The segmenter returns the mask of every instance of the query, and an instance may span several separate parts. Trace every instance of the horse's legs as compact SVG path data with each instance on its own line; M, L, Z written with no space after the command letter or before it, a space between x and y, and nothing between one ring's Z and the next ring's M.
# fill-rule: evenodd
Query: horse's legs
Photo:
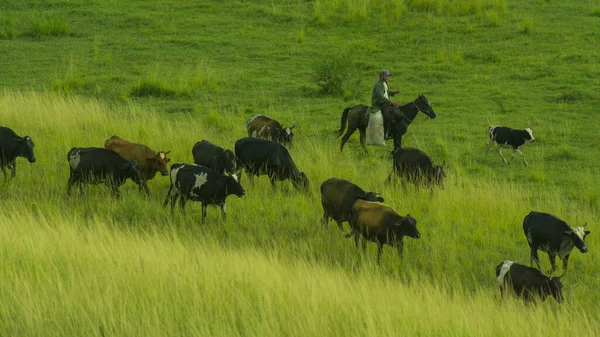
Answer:
M351 126L349 125L347 130L345 134L342 138L341 144L340 147L340 151L341 153L345 144L353 133L355 132L357 127L354 125Z
M366 150L366 129L359 128L360 140L360 142L363 148Z
M394 151L395 151L402 147L402 135L399 135L394 137Z

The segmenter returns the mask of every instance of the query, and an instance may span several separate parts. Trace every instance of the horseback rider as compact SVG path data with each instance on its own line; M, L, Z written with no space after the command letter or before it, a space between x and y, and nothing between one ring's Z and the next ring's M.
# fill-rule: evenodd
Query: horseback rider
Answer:
M390 91L388 85L388 77L391 75L388 70L383 69L379 75L379 80L375 84L372 93L372 100L371 109L376 111L380 109L384 120L384 134L386 140L392 138L388 135L390 116L393 109L397 109L399 103L390 99L390 97L400 93L400 90Z

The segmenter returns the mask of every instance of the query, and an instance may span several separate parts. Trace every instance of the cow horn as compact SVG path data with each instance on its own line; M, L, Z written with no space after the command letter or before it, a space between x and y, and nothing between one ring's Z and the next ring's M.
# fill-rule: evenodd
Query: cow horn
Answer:
M586 221L582 227L585 228L587 226L587 222Z
M291 129L295 128L295 124L294 124L289 128Z
M163 153L165 154L165 155L170 153L172 151L170 150Z

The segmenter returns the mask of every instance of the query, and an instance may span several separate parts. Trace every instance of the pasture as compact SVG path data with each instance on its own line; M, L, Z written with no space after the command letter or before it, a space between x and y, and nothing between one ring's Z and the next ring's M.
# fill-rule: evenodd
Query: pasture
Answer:
M0 124L34 139L37 162L31 165L19 157L17 178L7 183L0 177L0 237L3 266L0 287L0 335L29 336L121 336L125 335L298 336L378 335L461 336L595 336L600 334L598 232L600 210L599 139L596 128L600 50L580 48L597 40L600 29L597 3L582 0L578 3L478 1L391 1L380 21L374 18L382 3L366 0L364 8L354 2L270 1L189 4L175 1L88 2L47 0L6 3L0 18L0 54L5 62L0 72ZM244 122L257 112L296 126L292 158L310 180L309 193L296 192L286 180L274 193L266 177L257 178L254 187L243 180L246 196L228 198L228 221L222 222L217 208L209 208L206 224L200 224L200 204L188 203L187 218L176 212L174 218L161 206L169 186L168 178L159 176L148 182L151 194L148 201L130 181L121 188L122 200L113 199L107 186L84 186L84 195L66 198L67 150L77 146L101 146L112 134L170 152L171 163L192 161L191 148L203 138L229 149L246 133ZM392 147L371 147L364 155L354 134L341 155L334 134L344 107L368 102L379 68L391 69L390 88L402 90L399 100L406 103L424 92L439 116L434 120L416 119L404 137L404 144L425 150L438 163L446 160L446 188L434 192L383 184L393 165L385 155ZM565 304L552 299L531 308L516 300L501 301L493 269L506 258L529 265L529 250L521 227L524 216L532 210L554 213L574 227L589 222L588 254L573 252L564 282ZM421 240L406 239L403 262L390 247L385 247L379 268L373 243L364 254L332 223L322 228L319 183L332 176L345 178L368 190L380 192L393 209L417 218ZM537 141L522 148L530 167L524 167L518 155L508 167L493 150L485 157L486 131L490 123L532 129ZM344 73L341 85L328 84L334 91L324 95L315 75ZM550 267L545 254L540 254L544 269Z

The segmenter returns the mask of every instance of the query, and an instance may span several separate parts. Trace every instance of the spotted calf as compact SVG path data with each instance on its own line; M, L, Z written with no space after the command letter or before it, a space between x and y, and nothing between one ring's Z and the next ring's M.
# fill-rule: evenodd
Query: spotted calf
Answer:
M529 165L528 164L523 153L521 152L520 148L528 142L534 142L535 140L532 133L532 130L528 128L524 130L517 130L502 126L490 126L488 130L489 140L486 150L486 156L493 143L498 143L497 150L498 154L500 155L505 164L509 164L501 152L501 147L509 147L513 148L513 152L511 156L511 162L517 152L522 156L525 166Z
M198 201L202 202L202 222L206 217L206 210L208 205L215 205L221 208L223 219L226 220L226 197L233 194L241 198L245 193L245 191L238 181L235 175L230 176L221 174L209 168L200 165L178 164L172 164L170 172L171 184L163 204L165 207L170 201L171 205L171 213L174 214L174 207L178 197L180 200L180 207L183 214L185 209L185 204L187 200Z

